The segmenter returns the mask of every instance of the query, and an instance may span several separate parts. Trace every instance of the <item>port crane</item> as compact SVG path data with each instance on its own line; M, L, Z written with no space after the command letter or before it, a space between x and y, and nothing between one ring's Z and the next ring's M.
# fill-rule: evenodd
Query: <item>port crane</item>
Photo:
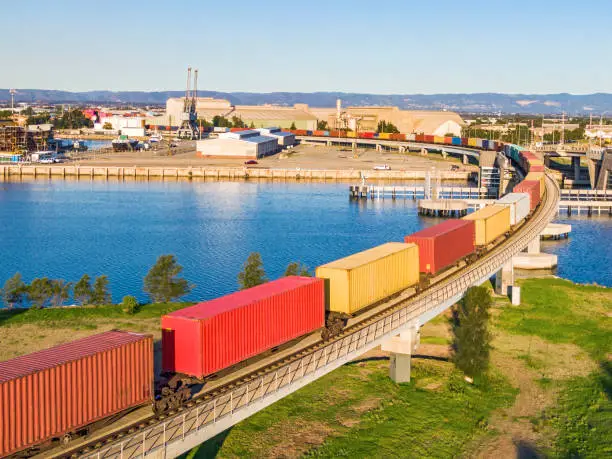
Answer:
M179 138L192 140L200 138L200 132L197 123L197 112L196 108L197 100L197 85L198 71L196 68L193 72L193 90L191 86L192 74L192 68L188 66L187 73L187 83L183 109L183 113L181 115L181 124L177 132L177 137Z

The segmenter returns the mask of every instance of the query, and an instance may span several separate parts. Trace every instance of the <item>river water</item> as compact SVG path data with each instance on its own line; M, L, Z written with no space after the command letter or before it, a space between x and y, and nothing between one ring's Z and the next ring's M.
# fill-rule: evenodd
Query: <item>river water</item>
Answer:
M418 217L415 202L410 200L349 201L347 184L246 182L138 182L38 180L34 181L0 183L0 229L2 236L2 253L0 259L0 285L18 270L27 282L41 276L76 281L84 273L109 276L114 301L119 301L123 295L132 294L143 300L142 279L160 254L175 254L184 269L183 275L196 286L187 300L208 299L237 290L236 276L250 252L260 251L269 278L280 277L290 261L299 261L312 268L325 262L389 241L401 241L404 235L436 223L436 219ZM569 219L575 229L569 241L544 242L544 250L559 254L559 275L580 282L592 282L612 286L612 274L608 262L612 257L612 245L607 243L612 235L612 219ZM589 241L597 241L595 251L590 247Z

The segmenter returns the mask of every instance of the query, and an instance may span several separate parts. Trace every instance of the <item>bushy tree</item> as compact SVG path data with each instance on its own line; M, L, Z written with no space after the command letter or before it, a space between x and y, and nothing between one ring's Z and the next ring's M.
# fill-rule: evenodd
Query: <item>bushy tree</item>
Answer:
M23 281L20 273L18 272L6 281L3 287L0 291L2 295L2 299L5 305L9 308L22 305L26 297L27 287Z
M106 130L112 130L113 128L112 124L109 122L105 122L103 125L103 129Z
M53 306L61 306L64 302L70 298L70 294L72 289L72 282L67 282L62 279L57 279L55 280L51 280L51 296L50 301Z
M377 130L377 132L382 133L399 133L399 131L397 127L393 124L389 122L382 120L378 123Z
M254 252L249 255L249 256L243 266L243 271L238 274L238 282L240 290L247 289L267 282L267 280L260 253Z
M311 273L309 272L308 267L298 262L291 262L287 267L284 276L300 276L311 277Z
M133 296L125 296L122 301L122 310L128 314L132 315L136 313L140 310L140 305L137 299Z
M82 305L89 304L92 302L93 290L91 283L91 279L88 274L84 274L79 281L75 284L74 289L74 297L77 302Z
M101 305L110 304L112 300L111 294L108 287L109 283L108 277L105 275L97 276L94 282L93 287L91 299L91 303L95 305Z
M292 121L292 123L289 129L292 130L296 130L297 128L294 121L293 123Z
M469 288L464 298L453 308L451 322L453 337L452 347L453 351L452 359L458 369L464 372L469 377L477 377L486 371L489 363L491 335L488 329L489 311L492 302L490 292L483 286Z
M239 128L245 128L247 127L246 123L244 123L242 119L236 116L233 116L231 121L232 127Z
M161 255L154 266L150 270L144 279L144 290L151 298L155 302L169 302L189 293L192 288L185 279L179 278L178 275L182 272L183 268L178 264L174 255Z
M32 304L32 308L43 308L47 305L53 294L53 288L52 281L46 277L41 278L37 278L32 281L27 290L27 297Z

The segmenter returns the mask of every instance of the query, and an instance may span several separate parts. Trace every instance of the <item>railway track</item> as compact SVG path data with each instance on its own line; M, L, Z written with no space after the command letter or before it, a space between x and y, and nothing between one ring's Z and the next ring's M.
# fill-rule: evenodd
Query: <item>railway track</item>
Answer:
M182 438L187 434L233 414L240 409L257 402L342 357L346 357L360 349L360 344L371 344L427 311L431 311L444 302L460 296L470 286L488 276L494 268L499 268L515 254L521 251L533 238L538 236L556 214L560 191L554 179L547 175L547 190L539 207L529 220L519 229L477 261L464 267L419 293L408 297L399 296L376 308L376 312L366 318L347 327L339 334L326 341L321 340L294 353L199 395L176 412L158 416L154 415L91 441L66 450L44 455L48 457L129 458L147 455L170 442Z

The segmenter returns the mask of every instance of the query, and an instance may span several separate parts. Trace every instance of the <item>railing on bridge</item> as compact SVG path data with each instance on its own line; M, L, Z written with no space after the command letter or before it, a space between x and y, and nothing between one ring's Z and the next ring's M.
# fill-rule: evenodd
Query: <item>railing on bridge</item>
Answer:
M222 431L254 413L369 350L379 345L385 340L397 334L415 320L428 316L433 317L460 299L469 286L481 284L539 235L556 214L559 190L555 181L547 176L547 192L539 211L523 228L489 255L415 297L394 300L387 309L378 315L357 324L332 342L320 345L317 349L286 364L280 363L278 367L259 377L205 401L199 400L196 405L153 426L127 436L113 444L99 449L83 456L93 459L142 457L160 452L160 457L177 455Z

